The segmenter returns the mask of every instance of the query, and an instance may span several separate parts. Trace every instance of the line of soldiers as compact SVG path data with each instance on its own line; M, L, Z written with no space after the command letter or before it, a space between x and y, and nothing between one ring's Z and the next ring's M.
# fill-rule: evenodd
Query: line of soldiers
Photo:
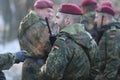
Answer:
M19 40L21 48L22 51L18 52L14 54L10 53L0 55L0 70L3 70L8 69L15 63L23 62L22 71L22 80L120 80L120 46L119 42L120 38L120 28L120 22L118 22L114 19L115 11L113 8L112 4L109 0L103 1L100 6L96 5L98 4L96 0L83 0L81 1L79 6L73 3L69 3L61 4L60 8L59 8L57 13L55 16L53 8L54 4L52 1L48 0L37 0L34 5L34 10L31 10L23 19L20 24L19 33ZM5 80L4 74L1 71L0 76L2 76L0 80Z

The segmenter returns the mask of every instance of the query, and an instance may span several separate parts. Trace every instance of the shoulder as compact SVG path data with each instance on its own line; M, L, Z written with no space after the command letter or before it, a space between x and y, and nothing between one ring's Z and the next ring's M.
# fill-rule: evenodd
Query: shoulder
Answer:
M59 45L63 45L64 42L65 44L65 42L68 38L66 35L60 34L58 38L57 36L57 41L56 39L55 44Z

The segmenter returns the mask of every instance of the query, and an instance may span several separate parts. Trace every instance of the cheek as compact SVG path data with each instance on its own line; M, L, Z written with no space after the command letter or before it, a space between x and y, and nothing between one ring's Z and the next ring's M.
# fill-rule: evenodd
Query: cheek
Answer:
M52 19L54 16L52 12L50 12L47 14L48 16L49 17Z
M95 18L95 20L96 24L97 22L97 25L99 25L101 21L99 17Z
M61 24L62 20L60 19L56 19L56 22L59 26Z

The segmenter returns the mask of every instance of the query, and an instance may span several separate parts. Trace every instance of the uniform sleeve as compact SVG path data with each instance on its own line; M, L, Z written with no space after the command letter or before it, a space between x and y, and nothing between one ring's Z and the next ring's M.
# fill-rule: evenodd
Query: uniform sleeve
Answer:
M42 66L40 74L41 78L39 79L45 80L49 80L47 79L52 80L61 80L63 76L64 72L65 69L68 62L66 54L67 54L67 50L66 49L63 45L63 43L64 42L60 41L59 42L57 45L55 44L52 49L48 56L46 63L44 66Z
M8 69L13 65L15 61L15 57L14 54L8 53L4 54L0 54L0 70L4 70Z

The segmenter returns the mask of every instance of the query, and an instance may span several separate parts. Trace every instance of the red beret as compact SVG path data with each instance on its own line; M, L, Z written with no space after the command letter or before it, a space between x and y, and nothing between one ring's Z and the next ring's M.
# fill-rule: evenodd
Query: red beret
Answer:
M115 10L113 9L114 8L106 5L104 5L100 7L95 11L100 12L107 13L113 15L114 17L115 13Z
M69 3L67 4L62 4L60 10L59 8L59 12L65 13L68 14L78 15L82 15L82 11L78 5L77 4Z
M102 6L106 5L107 6L112 7L112 2L108 0L106 0L102 2L101 5Z
M53 8L54 3L50 0L37 0L34 4L34 8L41 8L39 9L46 8Z
M94 4L95 4L96 6L97 2L96 0L82 0L82 3L81 1L80 6L84 6Z

